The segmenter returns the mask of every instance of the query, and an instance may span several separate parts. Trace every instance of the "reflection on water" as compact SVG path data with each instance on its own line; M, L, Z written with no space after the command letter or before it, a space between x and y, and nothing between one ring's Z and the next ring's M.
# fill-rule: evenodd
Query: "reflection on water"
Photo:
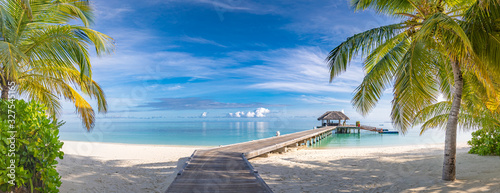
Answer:
M207 123L206 122L202 122L202 135L205 136L206 136Z
M268 122L256 122L256 133L258 134L257 137L260 138L264 138L265 134L268 133L269 129Z
M268 122L256 122L256 127L258 132L265 132L268 128Z

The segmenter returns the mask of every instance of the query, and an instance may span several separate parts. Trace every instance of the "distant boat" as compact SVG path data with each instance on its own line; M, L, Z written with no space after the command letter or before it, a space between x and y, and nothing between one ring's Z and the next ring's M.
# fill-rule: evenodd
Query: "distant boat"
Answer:
M384 124L379 124L379 126L384 126Z

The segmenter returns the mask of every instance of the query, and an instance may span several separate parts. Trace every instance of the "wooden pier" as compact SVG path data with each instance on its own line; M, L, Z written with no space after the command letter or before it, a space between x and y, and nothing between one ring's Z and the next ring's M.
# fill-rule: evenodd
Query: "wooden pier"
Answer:
M379 129L375 128L377 127L367 126L361 125L360 128L364 130L373 131L377 132Z
M362 125L359 127L352 125L346 125L344 126L337 126L335 129L335 130L337 134L348 133L360 133L361 130L364 130L377 132L381 132L381 129L377 129L376 127Z
M230 192L259 192L266 193L273 192L247 160L258 156L272 152L286 152L288 148L293 147L313 145L320 140L332 134L336 127L334 126L328 126L317 129L310 130L274 137L230 145L211 149L195 151L169 187L166 192L171 193L197 192L201 193L208 192L217 192L221 193Z
M350 134L351 133L356 133L357 130L357 133L360 133L361 128L360 127L352 126L337 126L336 129L335 128L337 134L346 133Z

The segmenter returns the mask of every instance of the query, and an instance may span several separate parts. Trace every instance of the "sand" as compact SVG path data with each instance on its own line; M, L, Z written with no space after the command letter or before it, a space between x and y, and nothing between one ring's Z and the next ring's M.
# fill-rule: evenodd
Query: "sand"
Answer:
M255 158L250 161L274 192L417 192L492 192L500 190L500 156L480 156L467 154L468 149L466 144L459 144L458 152L457 181L452 183L440 181L442 162L443 144L434 145L385 147L372 148L368 147L353 148L307 149L281 154L273 154L266 158ZM60 188L61 192L84 193L141 192L164 192L175 177L177 172L194 150L205 147L118 144L65 141L63 149L65 153L64 159L57 165L57 169L61 175L63 184Z
M174 179L178 171L194 150L205 147L148 145L115 144L113 143L99 143L64 141L63 152L65 152L64 159L59 161L57 169L62 177L62 184L60 188L60 192L65 193L142 193L150 192L155 193L164 193L170 184Z
M500 192L500 156L479 156L466 153L469 149L465 143L457 145L457 180L453 182L445 182L441 180L444 144L416 146L380 147L341 148L313 150L303 150L273 155L267 158L257 158L250 161L273 191L277 193L284 192L288 193L299 192Z

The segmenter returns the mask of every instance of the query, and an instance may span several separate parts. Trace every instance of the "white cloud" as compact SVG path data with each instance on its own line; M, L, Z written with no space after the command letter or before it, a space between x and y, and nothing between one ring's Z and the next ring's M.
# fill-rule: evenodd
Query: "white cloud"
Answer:
M111 81L115 82L159 80L166 78L181 77L186 77L210 79L215 77L219 77L228 71L223 69L235 62L228 58L217 59L206 57L196 57L189 53L168 51L147 53L138 51L132 51L125 49L117 49L118 52L110 56L99 58L96 57L92 58L95 76L98 81ZM135 40L130 40L125 47L129 45L134 45ZM173 89L180 89L178 87Z
M256 117L255 116L256 113L254 112L249 112L251 111L247 112L247 114L245 116L248 118Z
M180 38L183 41L193 43L205 44L212 45L225 48L228 46L226 46L211 40L206 39L199 37L192 37L187 36Z
M303 93L303 92L307 93L314 92L312 93L333 92L340 92L347 93L351 92L355 89L354 88L342 86L343 87L332 85L325 85L310 83L303 83L297 82L293 83L289 82L268 82L264 83L261 83L250 85L249 88L264 89L270 89L277 90Z
M285 11L281 13L286 17L290 18L291 22L283 27L300 35L315 39L316 43L322 42L329 44L337 45L339 41L343 41L348 37L366 30L385 25L390 23L394 23L395 18L386 17L376 13L372 10L368 10L360 12L355 12L348 8L350 6L348 1L309 1L306 3L298 1L292 1L295 5L291 6L295 11ZM331 25L324 25L326 24L333 24Z
M171 91L178 90L184 88L183 86L177 85L175 86L167 87L166 90Z
M200 118L204 118L207 117L207 112L203 112L200 116Z
M361 83L364 73L357 60L353 61L353 64L348 67L347 71L336 77L332 83L329 83L329 70L324 60L328 56L325 51L316 47L299 47L292 49L281 49L264 52L237 52L229 54L237 61L262 61L263 65L257 65L233 70L232 72L239 75L245 75L251 77L256 83L248 86L248 88L259 89L268 89L302 93L338 92L350 93Z
M268 3L260 4L254 1L236 0L172 0L166 1L158 1L156 2L167 3L178 2L187 3L191 3L203 5L213 8L216 13L221 17L221 20L224 20L223 14L226 12L245 12L255 14L259 14L276 13L278 10L272 5Z
M233 114L234 113L229 113L228 112L227 117L237 118L244 117L249 118L260 117L258 118L266 117L266 114L271 112L269 111L271 110L261 107L253 111L249 111L245 113L246 112L240 111L239 111Z
M241 111L235 113L235 117L240 118L238 117L242 117L243 114L244 116L244 112L239 112Z
M267 116L264 114L270 113L270 110L265 108L261 108L263 107L256 109L255 112L255 116L258 117L263 117Z
M337 99L337 98L330 97L316 96L311 96L303 95L298 99L308 103L319 104L326 104L337 103L350 104L350 100Z
M244 82L233 81L228 83L237 84L239 88L265 89L304 93L337 92L351 93L358 86L363 77L364 73L357 60L346 71L329 84L329 69L324 61L328 52L317 47L302 47L264 51L245 51L228 53L226 57L199 57L189 53L168 51L156 52L131 51L142 42L148 42L157 39L150 32L144 31L129 32L118 33L112 36L117 38L117 44L123 43L116 53L108 57L92 59L97 81L118 81L122 82L129 81L155 81L167 78L178 77L187 77L216 80L231 77L240 77ZM192 41L210 43L210 40L191 38ZM166 88L166 90L177 90L183 87L178 85ZM247 63L259 63L259 65L242 66ZM145 40L137 37L150 37Z
M93 0L92 4L95 9L96 19L101 20L113 20L116 22L117 19L121 19L124 15L135 11L129 7L125 6L122 4L116 4L110 5L103 2L96 1L95 3Z

